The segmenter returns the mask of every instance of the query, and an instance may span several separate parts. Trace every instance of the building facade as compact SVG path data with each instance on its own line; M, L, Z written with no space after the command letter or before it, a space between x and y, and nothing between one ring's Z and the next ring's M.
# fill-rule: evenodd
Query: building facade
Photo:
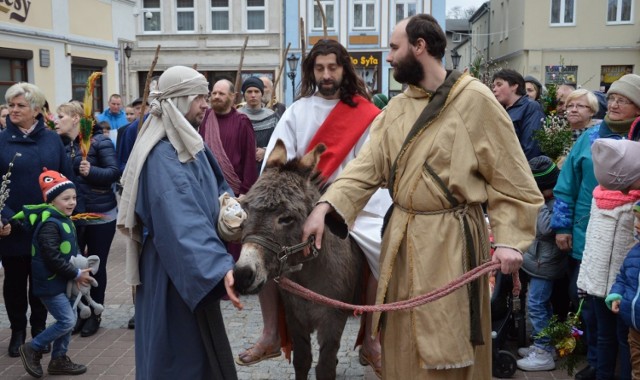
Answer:
M536 1L492 0L481 7L471 19L472 27L471 54L483 54L488 63L484 68L486 72L503 67L515 69L525 75L533 75L546 85L553 83L571 82L588 89L606 91L611 83L626 73L638 73L640 62L640 7L637 0L596 0L587 2L574 0L548 0Z
M235 82L238 70L242 61L240 82L250 76L267 76L275 81L279 74L284 51L283 7L285 2L279 0L137 0L137 7L134 13L136 33L136 42L132 47L131 57L128 61L127 73L133 97L142 96L147 74L155 55L156 47L160 45L159 55L154 71L156 75L173 65L183 65L195 68L207 78L211 86L216 80L224 78ZM244 38L248 38L246 48L243 55Z
M386 61L386 56L389 49L389 37L396 23L404 18L420 13L427 13L433 15L444 29L445 23L445 0L350 0L346 1L332 0L319 0L327 21L327 38L339 41L347 50L357 71L364 80L372 94L382 93L390 97L402 92L402 85L393 79L390 66ZM315 0L287 0L285 8L285 26L286 34L285 41L291 43L291 52L299 57L302 53L302 41L306 52L310 50L315 42L325 37L320 9ZM301 31L301 18L305 22ZM295 78L300 79L299 69ZM292 95L287 94L288 101Z
M4 104L4 95L10 86L21 81L33 83L42 89L53 113L58 105L71 99L82 100L87 77L96 70L104 74L97 84L95 95L94 111L103 111L110 94L126 91L123 85L124 46L132 43L135 37L132 12L136 2L128 0L55 0L47 1L11 0L0 0L0 102Z

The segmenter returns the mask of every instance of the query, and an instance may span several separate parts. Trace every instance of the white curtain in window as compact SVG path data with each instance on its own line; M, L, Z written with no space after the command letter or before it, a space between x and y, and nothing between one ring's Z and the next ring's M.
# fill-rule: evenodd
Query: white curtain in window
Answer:
M185 12L177 12L177 23L178 31L193 31L194 29L194 12L192 11L189 11Z

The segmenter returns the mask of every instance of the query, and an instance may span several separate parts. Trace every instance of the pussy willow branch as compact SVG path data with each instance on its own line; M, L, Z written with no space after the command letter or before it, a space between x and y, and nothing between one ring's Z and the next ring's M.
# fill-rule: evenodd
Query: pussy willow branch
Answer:
M8 187L11 182L10 179L11 174L11 170L14 164L15 159L21 156L22 153L16 152L14 156L9 164L6 174L2 176L2 182L0 186L0 212L4 209L5 203L9 196L10 189Z

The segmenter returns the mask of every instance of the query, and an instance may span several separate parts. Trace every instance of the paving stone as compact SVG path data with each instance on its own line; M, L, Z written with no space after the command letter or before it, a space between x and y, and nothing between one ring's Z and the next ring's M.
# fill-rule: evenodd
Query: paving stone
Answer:
M101 327L96 335L86 338L74 335L70 344L68 354L72 359L84 364L88 364L88 373L73 377L74 380L135 380L134 330L127 330L128 319L135 313L131 295L131 287L124 283L124 242L120 235L116 234L111 250L107 268L109 281ZM221 307L232 349L236 355L250 346L261 333L262 319L257 295L242 297L245 309L237 312L230 302L223 301ZM371 367L364 367L359 364L357 352L353 347L360 323L358 318L349 318L343 336L338 354L337 379L377 379ZM252 366L236 366L239 380L294 379L293 366L283 357L268 360ZM19 358L10 358L7 353L10 336L9 324L4 303L0 303L0 379L6 380L27 379L31 378L24 370ZM516 372L514 379L571 379L563 368L553 371L532 373ZM313 341L314 366L317 361L318 346L314 336ZM0 294L4 278L4 269L0 269ZM46 354L42 362L45 369L50 357ZM314 367L311 368L309 379L315 379ZM52 323L53 319L49 316L48 323Z

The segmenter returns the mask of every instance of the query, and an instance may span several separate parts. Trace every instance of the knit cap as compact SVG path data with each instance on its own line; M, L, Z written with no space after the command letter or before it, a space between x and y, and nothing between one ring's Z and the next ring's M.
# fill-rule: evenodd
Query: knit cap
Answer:
M525 83L528 82L535 84L539 90L542 90L543 87L539 80L538 80L534 77L530 75L528 75L524 77L524 81Z
M529 161L529 164L536 182L541 191L554 188L556 184L559 174L559 170L556 164L548 156L541 156L535 157Z
M635 74L626 74L619 79L613 82L608 91L607 94L618 94L623 96L627 98L632 102L638 107L640 108L640 76Z
M591 148L594 171L597 180L600 185L610 190L627 190L635 182L640 178L640 142L628 140L619 140L608 138L601 138L595 140Z
M255 87L264 95L264 83L258 77L252 76L251 76L244 81L241 87L242 94L243 93L245 93L248 88Z
M51 203L55 198L67 189L75 189L75 185L61 173L53 170L49 170L45 167L39 177L39 182L42 192L44 201L47 203Z

